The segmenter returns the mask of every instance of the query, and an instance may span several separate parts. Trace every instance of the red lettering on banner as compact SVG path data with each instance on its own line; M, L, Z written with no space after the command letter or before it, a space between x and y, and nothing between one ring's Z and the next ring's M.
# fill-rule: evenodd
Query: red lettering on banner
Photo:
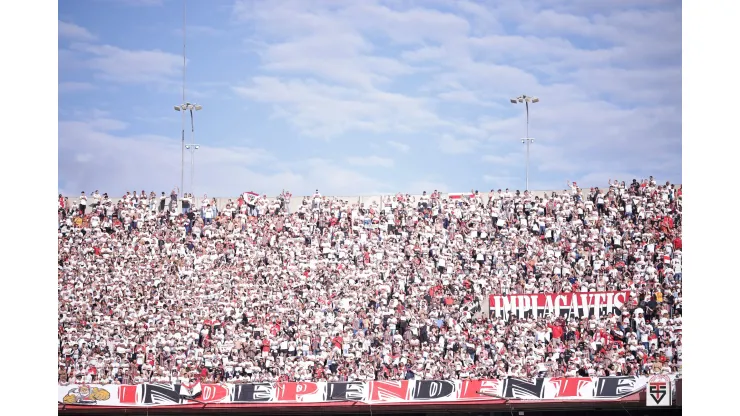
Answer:
M373 401L402 400L408 400L409 393L408 389L409 385L408 379L403 381L374 381L370 383L370 400Z
M490 396L478 394L480 392L491 394L499 394L498 389L498 380L463 380L461 383L461 388L457 399L471 400L469 399L488 400L493 399Z
M225 387L221 385L217 384L201 384L201 396L197 399L202 402L216 402L220 401L229 396L229 390Z
M123 404L136 404L136 395L137 385L121 385L118 389L119 402Z
M301 401L300 396L309 395L317 393L319 389L317 384L312 382L280 382L276 383L277 391L277 401Z
M591 377L558 377L548 379L558 390L556 394L556 398L571 397L578 397L581 388L588 383L592 382Z

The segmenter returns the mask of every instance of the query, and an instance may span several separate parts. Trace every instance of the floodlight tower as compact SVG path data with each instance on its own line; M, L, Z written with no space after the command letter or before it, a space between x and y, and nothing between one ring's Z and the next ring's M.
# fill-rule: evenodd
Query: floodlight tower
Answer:
M525 95L520 96L515 98L510 99L512 104L517 104L524 103L526 111L526 137L521 139L522 143L526 145L526 181L525 190L528 191L529 167L529 159L530 149L529 151L530 144L534 142L535 138L530 138L528 133L529 123L529 105L530 103L534 104L540 101L539 98Z
M200 145L195 143L194 122L194 111L200 111L203 107L200 105L187 102L183 104L174 106L174 110L183 112L183 117L185 116L185 112L189 112L191 121L191 142L188 146L184 144L184 127L183 130L183 153L186 148L191 152L191 184L190 192L195 193L193 188L194 182L194 169L195 165L194 163L195 151L200 149Z

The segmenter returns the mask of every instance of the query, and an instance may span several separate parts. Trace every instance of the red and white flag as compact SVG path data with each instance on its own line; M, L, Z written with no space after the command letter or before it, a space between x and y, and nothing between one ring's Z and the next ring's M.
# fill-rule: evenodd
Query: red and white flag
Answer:
M246 201L251 202L255 200L259 197L259 194L252 191L248 191L250 192L244 192L243 195L243 199Z
M453 194L448 194L448 198L451 199L469 199L475 196L471 193L455 193Z

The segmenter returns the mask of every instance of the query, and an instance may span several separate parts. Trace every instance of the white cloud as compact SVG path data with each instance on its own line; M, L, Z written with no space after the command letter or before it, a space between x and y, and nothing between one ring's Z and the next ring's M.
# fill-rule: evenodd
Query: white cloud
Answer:
M389 168L394 165L394 161L389 158L385 158L377 156L366 156L360 157L354 156L347 159L348 163L355 166L366 167L382 167Z
M399 133L416 131L426 126L439 124L437 117L427 106L423 100L396 93L391 93L378 90L369 90L360 95L353 89L336 85L331 85L312 80L284 80L272 77L255 77L249 85L234 87L234 91L244 97L260 102L275 104L279 110L275 115L286 120L306 135L310 136L328 138L354 131L389 132Z
M436 47L424 46L417 49L406 51L401 54L401 59L412 62L418 62L435 61L440 60L445 58L448 52L442 47Z
M64 189L99 189L117 196L128 190L144 188L158 192L167 191L176 185L180 186L181 160L181 149L179 140L154 135L127 134L122 128L127 124L116 120L92 118L78 121L60 121L59 126L59 158L60 186ZM318 187L324 193L338 195L356 195L360 189L372 193L390 192L386 184L357 172L337 166L328 159L286 160L282 157L278 158L263 149L237 146L223 147L202 146L197 152L194 185L197 193L228 197L247 190L274 195L286 188L296 194L309 194ZM190 193L190 158L186 155L185 178L185 187Z
M316 34L274 45L266 49L262 54L262 58L265 69L277 72L288 73L310 73L322 79L364 89L372 89L374 85L385 83L394 77L413 73L414 69L396 60L380 56L364 55L362 51L371 49L371 45L359 35L351 35L339 37L327 33L322 35ZM314 59L313 56L322 56L322 59Z
M453 90L440 93L438 95L439 98L447 101L471 104L488 105L481 101L474 92L467 90Z
M94 85L88 82L60 82L59 85L59 93L71 93L76 92L89 91L95 89Z
M107 132L114 131L120 131L125 130L128 126L128 124L119 120L108 118L106 114L95 118L87 122L90 127L96 130Z
M93 41L97 38L86 29L82 27L72 23L66 22L59 20L58 23L58 37L63 38L80 41Z
M71 49L86 56L85 64L94 71L97 76L107 81L127 84L136 83L164 83L176 81L175 77L181 74L182 68L182 56L158 50L130 50L108 45L98 45L81 43L71 45Z
M470 153L474 151L478 143L477 141L470 139L456 139L449 135L444 135L438 140L439 150L444 153L453 155Z
M403 43L442 38L446 30L464 30L466 23L457 17L423 9L416 9L400 14L381 6L357 3L331 13L324 5L299 2L278 3L261 1L253 2L235 2L234 15L253 24L261 40L251 43L259 54L264 71L282 75L273 77L255 76L247 84L236 88L236 92L249 99L278 106L284 116L304 135L328 138L350 132L374 132L413 133L442 123L434 112L433 103L426 97L392 92L387 85L391 80L425 70L409 65L377 48L366 38L366 33L381 33ZM424 19L424 26L401 28L397 24ZM288 26L274 24L281 21L291 21Z
M410 146L406 144L395 141L387 141L387 144L399 151L405 153L409 151L410 150Z

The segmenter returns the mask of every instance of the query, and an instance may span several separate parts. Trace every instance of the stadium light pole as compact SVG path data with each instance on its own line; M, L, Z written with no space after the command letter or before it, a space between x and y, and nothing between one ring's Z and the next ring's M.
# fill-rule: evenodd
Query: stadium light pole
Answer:
M190 192L195 193L193 186L194 186L194 151L199 149L201 146L195 143L194 123L194 111L200 111L203 107L200 105L187 102L179 106L174 106L175 110L183 112L183 117L186 111L190 113L191 125L191 143L183 148L191 151L191 187ZM183 144L184 142L184 132L183 134Z
M526 179L525 190L528 191L529 167L529 162L530 144L534 142L534 138L530 138L528 133L529 125L529 105L530 103L534 104L540 101L539 98L525 95L520 96L515 98L510 99L511 103L514 104L524 103L526 111L526 134L525 138L521 139L523 144L526 144Z
M183 0L183 25L182 29L183 39L183 43L182 47L183 53L182 86L182 104L174 107L176 111L180 111L187 105L185 92L186 90L186 0ZM181 183L180 192L184 194L185 189L184 186L184 172L185 144L185 113L182 111L181 124Z
M191 192L195 194L194 187L194 165L195 151L199 150L200 146L201 145L197 144L193 143L194 144L189 144L184 147L191 152L191 184L190 182L191 189L190 187Z

